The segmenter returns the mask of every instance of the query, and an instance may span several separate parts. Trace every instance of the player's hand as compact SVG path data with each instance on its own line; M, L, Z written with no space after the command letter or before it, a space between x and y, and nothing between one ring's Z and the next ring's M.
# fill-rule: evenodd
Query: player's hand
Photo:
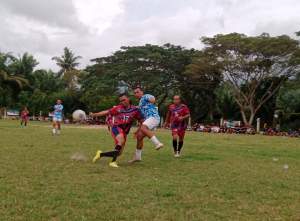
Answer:
M182 117L178 117L177 120L179 121L183 121L184 118Z

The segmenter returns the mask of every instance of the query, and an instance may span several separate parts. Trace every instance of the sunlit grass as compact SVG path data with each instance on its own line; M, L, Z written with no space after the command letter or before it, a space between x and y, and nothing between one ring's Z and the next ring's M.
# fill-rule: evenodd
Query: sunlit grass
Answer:
M300 220L300 142L299 138L211 134L188 132L182 158L176 160L172 154L170 135L169 131L159 131L158 136L167 146L163 149L156 152L147 140L143 156L143 162L132 166L127 163L135 151L135 141L130 134L124 154L119 161L120 169L108 168L108 159L102 159L98 164L92 164L91 159L97 149L108 150L112 149L114 143L106 129L90 129L64 126L61 136L53 137L49 125L45 123L30 123L29 128L20 128L17 121L6 121L0 120L0 220L131 220L231 220ZM71 156L75 153L80 153L86 156L88 161L72 161ZM282 168L286 163L290 167L287 169Z

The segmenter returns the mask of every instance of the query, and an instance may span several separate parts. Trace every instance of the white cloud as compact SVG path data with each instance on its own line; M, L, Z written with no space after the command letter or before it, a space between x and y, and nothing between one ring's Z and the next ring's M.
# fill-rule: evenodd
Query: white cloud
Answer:
M200 36L211 36L218 33L240 32L252 35L268 32L273 35L290 34L300 30L300 2L296 0L267 0L263 1L257 0L174 0L171 1L151 0L53 0L48 2L37 0L1 0L0 5L0 51L11 51L17 54L27 51L35 55L40 62L40 67L46 68L55 67L51 57L61 54L63 47L68 46L77 54L83 56L83 65L87 64L91 58L108 55L123 45L139 45L147 43L158 44L170 43L199 48L201 44L199 40Z

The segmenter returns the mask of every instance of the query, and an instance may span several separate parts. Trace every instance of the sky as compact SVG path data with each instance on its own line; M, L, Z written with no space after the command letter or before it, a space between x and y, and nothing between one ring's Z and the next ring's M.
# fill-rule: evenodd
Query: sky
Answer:
M286 34L293 36L295 31L300 31L300 0L53 0L49 1L37 0L0 0L0 52L12 52L16 57L25 52L33 54L40 64L37 68L58 69L51 57L61 55L65 46L71 48L77 55L82 55L81 68L90 63L90 59L109 55L123 46L143 45L147 43L160 45L170 43L188 48L201 48L200 36L212 36L220 33L224 34L234 32L244 33L248 35L258 35L264 32L270 33L272 36Z

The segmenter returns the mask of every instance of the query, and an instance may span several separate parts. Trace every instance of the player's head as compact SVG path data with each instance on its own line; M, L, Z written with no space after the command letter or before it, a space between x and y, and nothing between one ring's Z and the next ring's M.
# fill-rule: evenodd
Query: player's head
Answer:
M176 105L178 105L182 103L182 100L180 96L179 95L175 95L173 98L173 103Z
M132 103L131 102L129 98L126 94L120 94L119 96L119 100L120 104L125 105L123 106L128 106Z
M56 104L61 104L62 102L62 100L58 99L57 98Z
M144 95L143 89L139 86L137 86L136 88L135 86L134 92L134 96L139 99Z

